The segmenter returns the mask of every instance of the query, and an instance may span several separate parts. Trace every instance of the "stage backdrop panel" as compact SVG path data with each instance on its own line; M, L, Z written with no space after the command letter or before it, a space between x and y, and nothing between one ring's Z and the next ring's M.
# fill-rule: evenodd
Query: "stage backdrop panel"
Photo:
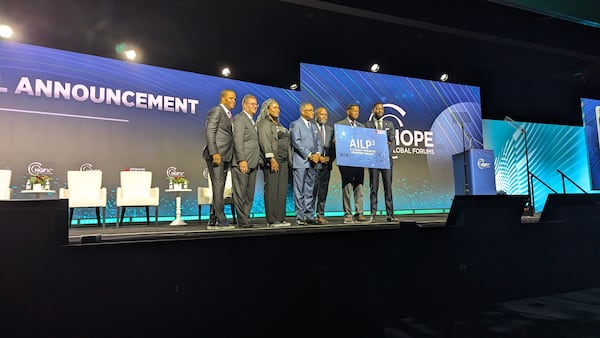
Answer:
M527 131L530 171L559 193L563 192L561 176L557 169L563 172L585 190L590 193L590 183L583 128L579 127L532 123L516 123ZM513 195L527 195L527 177L524 139L521 132L504 121L492 120L483 120L484 140L485 148L494 150L495 157L494 161L497 190ZM552 192L535 178L533 182L536 212L542 212L548 194ZM565 185L567 193L584 193L566 179Z
M0 42L0 144L0 167L13 169L12 185L17 193L12 198L29 198L20 194L30 171L49 172L53 179L51 188L56 190L66 185L66 170L99 169L104 173L104 185L109 189L108 216L114 218L115 190L119 183L119 172L125 168L143 168L153 172L153 186L161 187L160 216L175 216L174 195L162 191L168 187L167 170L183 172L190 181L193 192L183 194L183 215L197 216L196 187L207 186L206 165L202 157L202 149L205 144L204 128L206 112L218 103L220 91L227 88L236 90L238 102L233 112L240 113L242 96L253 93L261 103L268 98L277 98L282 109L281 118L285 126L298 116L299 92L239 81L70 52L10 42ZM260 174L253 211L263 213L262 176ZM95 218L91 209L84 217ZM293 211L291 198L288 208Z
M454 192L452 161L452 155L471 148L482 148L482 137L480 92L478 87L330 67L302 63L301 68L301 100L313 103L315 107L324 106L329 110L329 125L346 117L345 106L350 103L359 104L361 114L358 120L362 122L371 119L371 106L378 101L384 103L385 114L384 118L393 122L397 131L392 162L394 205L396 209L418 209L449 208ZM329 196L327 203L327 210L342 210L340 183L338 170L334 168ZM367 174L365 180L365 209L368 210L369 183ZM384 210L383 188L381 189L378 210ZM464 134L460 126L464 126Z
M583 115L583 124L585 133L585 137L589 162L589 167L591 178L591 185L592 189L600 189L600 100L586 98L582 98L581 103Z

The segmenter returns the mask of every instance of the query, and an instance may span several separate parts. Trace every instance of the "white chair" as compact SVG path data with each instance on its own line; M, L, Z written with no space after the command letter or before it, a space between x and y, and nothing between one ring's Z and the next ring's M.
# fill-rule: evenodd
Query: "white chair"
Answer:
M1 170L0 171L0 200L9 200L11 199L12 189L10 188L12 171L7 169L3 169Z
M210 205L211 211L213 207L213 199L212 184L211 179L209 174L208 181L208 187L198 187L197 193L198 201L198 208L199 222L201 217L201 209L202 205ZM233 192L232 175L230 170L227 173L224 190L224 204L230 205L232 216L233 221L235 224L236 220L235 209L233 199Z
M92 207L96 209L96 215L99 226L101 223L104 228L106 224L106 215L107 191L105 187L102 187L102 171L98 170L93 170L89 171L67 171L67 182L68 188L59 188L59 198L69 200L69 210L70 218L69 225L71 225L74 211L75 208ZM100 207L103 211L102 223L100 215Z
M121 223L125 213L126 207L136 207L145 206L146 211L147 223L149 226L149 206L155 206L155 225L158 225L159 187L152 188L152 172L148 171L120 171L120 187L117 188L116 196L117 214L117 228Z

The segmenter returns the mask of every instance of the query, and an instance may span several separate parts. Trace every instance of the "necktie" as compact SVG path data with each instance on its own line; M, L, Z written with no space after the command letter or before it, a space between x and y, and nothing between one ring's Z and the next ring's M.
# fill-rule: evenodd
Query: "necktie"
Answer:
M382 128L383 130L382 125L382 121L380 120L376 120L377 124L377 129L381 130Z
M232 117L232 115L230 111L226 111L226 113L229 119L233 118Z
M351 125L354 129L355 126L356 128L355 121L351 121Z
M325 143L325 130L324 125L319 125L319 129L321 136L322 140L322 144L324 147Z

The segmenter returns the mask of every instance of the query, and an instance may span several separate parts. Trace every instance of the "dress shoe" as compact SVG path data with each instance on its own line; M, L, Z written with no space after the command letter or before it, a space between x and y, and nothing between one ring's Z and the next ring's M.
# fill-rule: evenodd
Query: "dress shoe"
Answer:
M323 217L318 217L316 221L316 224L320 225L324 225L328 223L328 221Z
M219 230L224 230L235 229L235 227L228 222L226 221L218 223L216 223L218 224L214 227Z
M314 225L318 223L317 222L315 219L308 219L307 218L306 223L310 225Z
M354 218L352 216L348 215L344 217L344 224L350 224L354 223Z
M366 222L366 218L361 214L359 214L355 216L355 220L359 222Z
M257 227L253 224L249 223L245 224L243 224L239 225L239 228L243 228L244 229L249 228L253 228Z
M297 225L302 226L306 224L307 223L303 220L296 220Z
M398 222L400 221L396 218L392 216L389 216L386 218L387 222Z

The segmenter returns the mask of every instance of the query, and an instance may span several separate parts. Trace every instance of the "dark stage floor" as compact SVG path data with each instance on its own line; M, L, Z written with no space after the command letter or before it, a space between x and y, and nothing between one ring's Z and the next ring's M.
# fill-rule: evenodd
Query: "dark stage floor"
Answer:
M156 227L152 221L149 226L144 223L131 223L123 225L118 228L113 224L107 224L106 228L94 225L78 225L69 229L69 244L130 241L149 240L162 240L235 237L260 236L287 234L296 234L321 232L364 231L395 229L401 227L445 227L448 214L443 214L401 215L395 215L399 222L387 222L384 216L379 216L374 222L358 222L354 224L343 224L343 217L327 217L327 225L297 225L292 217L286 218L292 225L283 227L267 227L265 218L253 218L252 222L257 226L255 228L245 229L238 228L225 230L219 230L207 229L207 221L187 221L188 225L172 226L167 222L160 222ZM528 217L524 215L521 219L521 223L534 223L539 221L539 215Z

